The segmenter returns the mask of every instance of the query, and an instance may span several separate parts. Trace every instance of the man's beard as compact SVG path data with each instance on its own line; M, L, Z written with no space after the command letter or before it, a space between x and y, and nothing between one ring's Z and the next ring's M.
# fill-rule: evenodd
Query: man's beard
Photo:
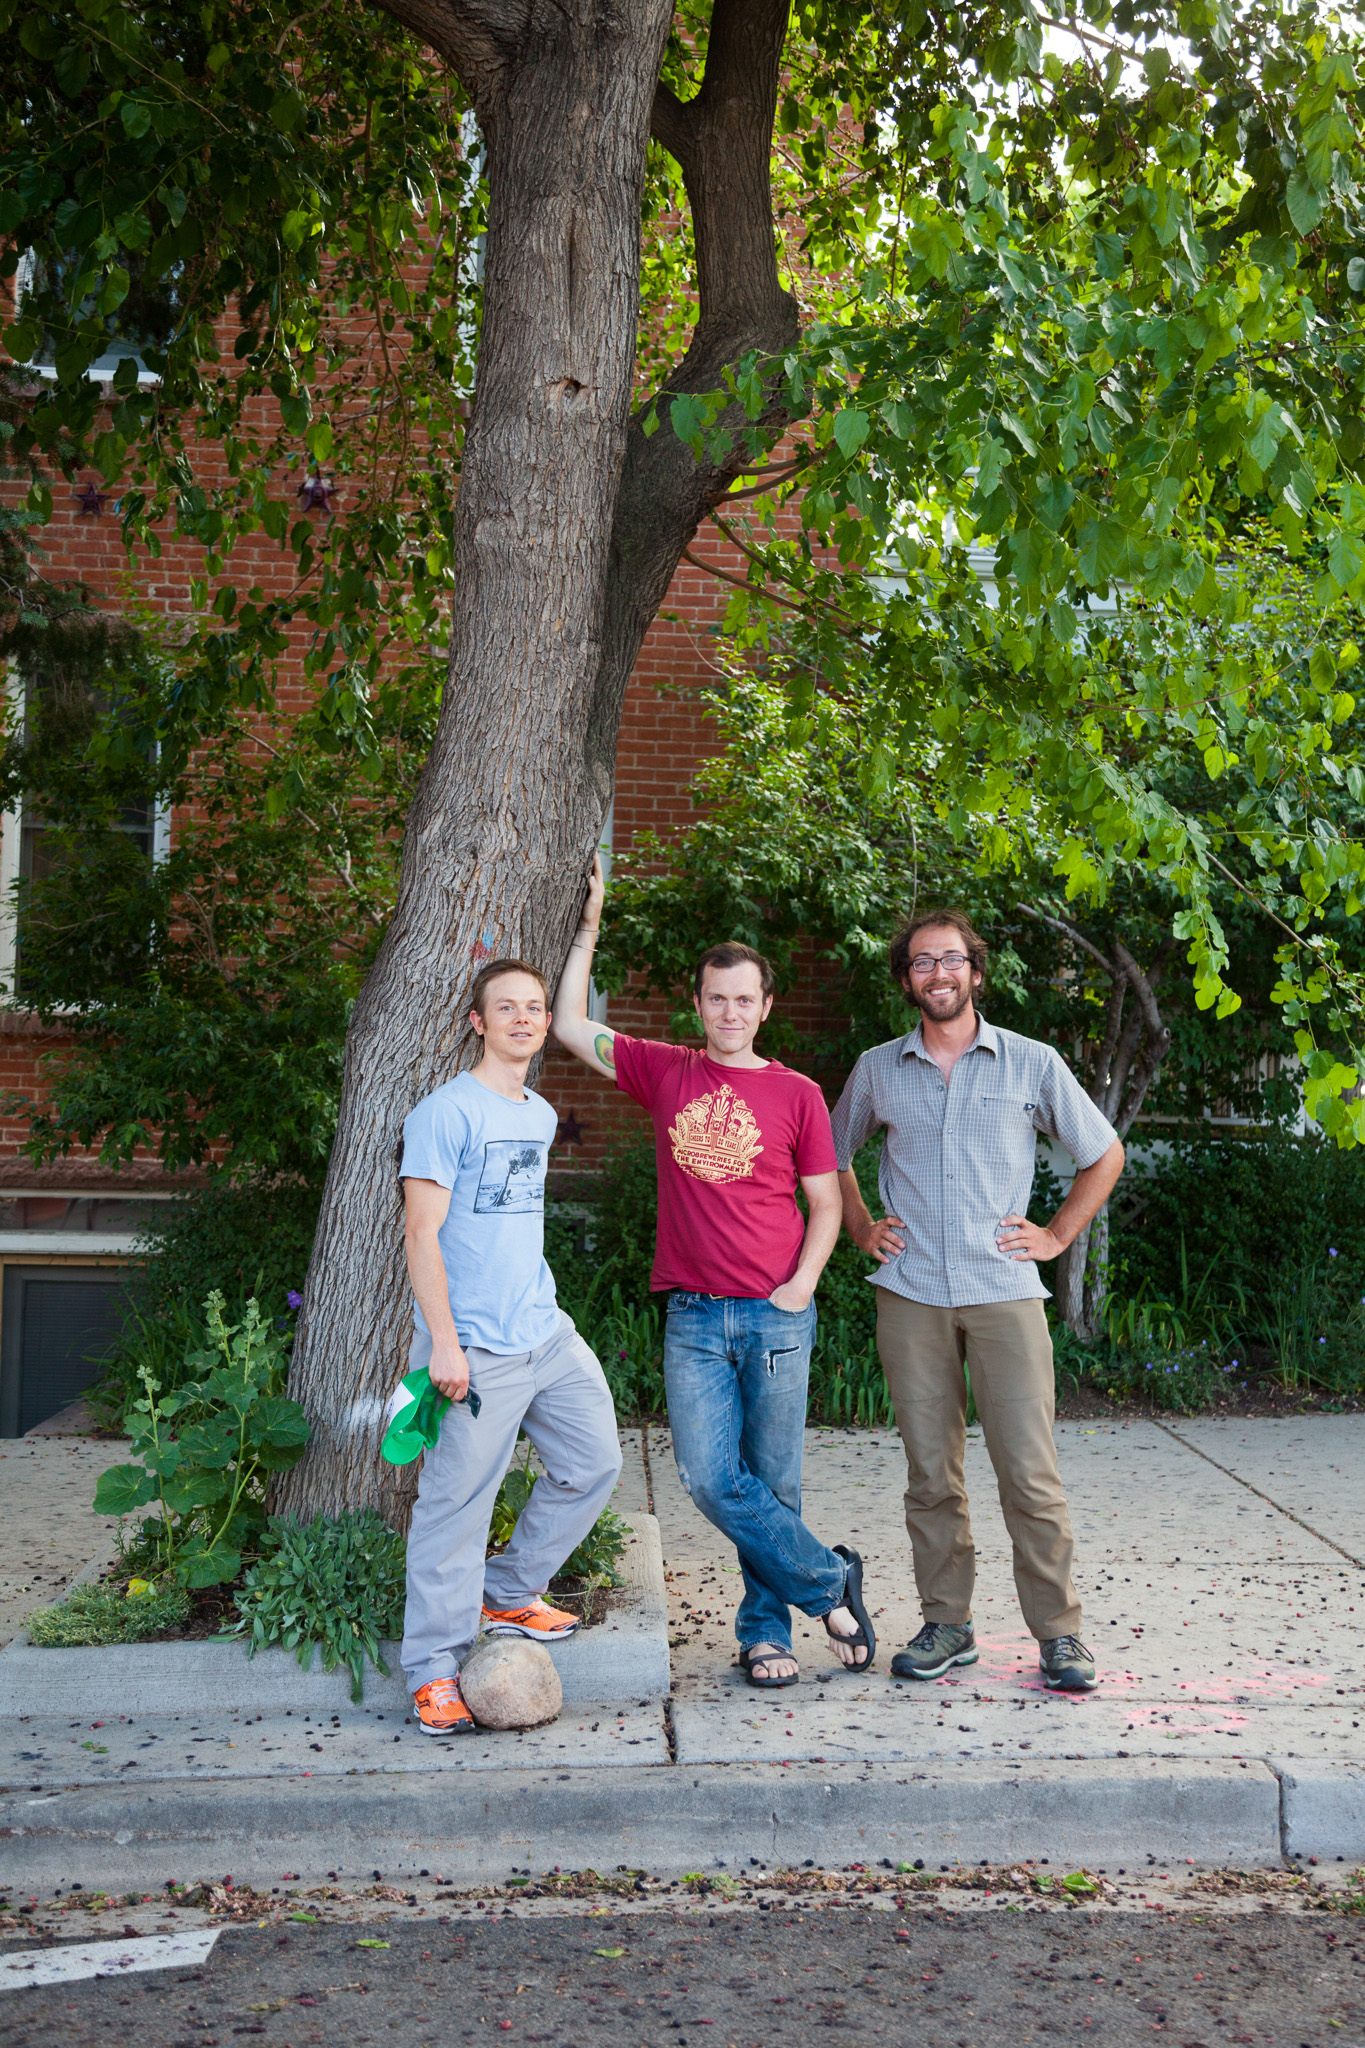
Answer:
M936 1022L952 1021L962 1014L972 1001L973 991L970 987L964 990L955 990L956 999L950 1007L945 1006L946 996L931 998L918 998L912 994L910 999L921 1012Z

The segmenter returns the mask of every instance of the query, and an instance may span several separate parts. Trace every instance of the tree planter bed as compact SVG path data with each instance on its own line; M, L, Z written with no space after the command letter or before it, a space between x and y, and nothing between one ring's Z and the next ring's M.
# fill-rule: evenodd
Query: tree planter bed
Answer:
M70 1649L38 1648L22 1633L0 1655L0 1716L51 1715L55 1709L74 1718L129 1714L201 1712L211 1705L223 1711L341 1708L350 1704L350 1674L345 1668L324 1672L315 1651L311 1668L303 1670L292 1652L273 1648L248 1659L244 1644L200 1640ZM604 1618L568 1640L546 1646L558 1667L567 1707L665 1698L670 1688L667 1613L658 1523L651 1515L630 1516L632 1535L620 1562L622 1585L608 1596ZM408 1695L393 1643L384 1649L392 1676L367 1668L364 1698L366 1706L407 1709Z

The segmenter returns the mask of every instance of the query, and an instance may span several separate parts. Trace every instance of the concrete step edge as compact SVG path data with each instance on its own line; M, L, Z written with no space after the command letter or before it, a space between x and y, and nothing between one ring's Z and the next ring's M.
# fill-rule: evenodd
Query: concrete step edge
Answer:
M495 1882L516 1870L639 1868L670 1876L697 1869L765 1867L923 1861L927 1865L1048 1859L1054 1871L1084 1866L1133 1874L1175 1862L1237 1868L1276 1867L1282 1862L1280 1785L1266 1764L1152 1760L1072 1762L1028 1769L978 1764L917 1770L906 1767L660 1766L348 1777L161 1784L0 1796L0 1833L14 1882L35 1889L66 1882L77 1867L88 1890L213 1875L277 1884L285 1871L316 1877L410 1879L426 1869L463 1886Z

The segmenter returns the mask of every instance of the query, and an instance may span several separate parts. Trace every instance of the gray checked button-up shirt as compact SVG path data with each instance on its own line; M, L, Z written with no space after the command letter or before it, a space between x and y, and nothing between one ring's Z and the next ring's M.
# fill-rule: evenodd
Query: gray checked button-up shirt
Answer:
M840 1171L879 1127L887 1132L878 1181L884 1212L902 1219L905 1250L869 1276L874 1283L925 1305L954 1307L1048 1296L1035 1262L1015 1260L997 1249L996 1232L1005 1215L1028 1213L1038 1132L1061 1141L1082 1169L1099 1161L1118 1135L1052 1047L981 1020L973 1045L956 1062L948 1084L924 1048L920 1024L902 1038L874 1047L859 1057L833 1113L833 1129Z

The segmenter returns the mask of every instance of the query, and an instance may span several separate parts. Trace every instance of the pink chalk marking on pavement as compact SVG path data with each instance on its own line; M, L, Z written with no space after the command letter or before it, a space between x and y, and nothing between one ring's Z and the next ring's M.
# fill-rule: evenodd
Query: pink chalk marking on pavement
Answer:
M1333 1674L1309 1671L1290 1664L1261 1664L1191 1679L1174 1678L1169 1681L1172 1692L1193 1694L1208 1706L1233 1705L1247 1701L1294 1697L1297 1693L1319 1691L1333 1684ZM1038 1692L1047 1691L1038 1672L1037 1649L1032 1638L978 1638L981 1659L975 1667L965 1667L936 1683L962 1688L986 1680L1002 1686ZM1109 1667L1104 1661L1103 1642L1097 1645L1101 1693L1129 1692L1156 1683L1156 1673ZM1060 1695L1074 1705L1096 1695L1070 1694Z

